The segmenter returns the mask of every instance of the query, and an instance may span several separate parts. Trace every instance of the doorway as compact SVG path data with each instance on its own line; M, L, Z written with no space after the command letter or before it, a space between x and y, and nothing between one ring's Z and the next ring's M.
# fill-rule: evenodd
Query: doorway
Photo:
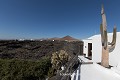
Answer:
M91 61L92 59L92 43L88 43L88 57Z

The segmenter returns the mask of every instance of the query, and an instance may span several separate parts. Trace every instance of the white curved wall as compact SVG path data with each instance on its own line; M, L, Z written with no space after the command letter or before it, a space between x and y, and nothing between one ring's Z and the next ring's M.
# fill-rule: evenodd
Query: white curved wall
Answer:
M91 40L83 40L84 41L84 47L87 46L87 48L83 48L84 49L83 51L85 54L88 55L88 46L87 45L88 45L89 42L92 42L92 61L96 63L96 62L101 62L101 54L102 54L101 35L100 34L99 35L96 35L91 37L92 38ZM117 32L116 46L115 46L115 49L113 50L113 52L109 53L109 63L110 63L110 65L112 65L112 66L117 66L118 65L118 63L120 64L120 32ZM110 33L108 34L108 40L110 42L112 41L112 33Z

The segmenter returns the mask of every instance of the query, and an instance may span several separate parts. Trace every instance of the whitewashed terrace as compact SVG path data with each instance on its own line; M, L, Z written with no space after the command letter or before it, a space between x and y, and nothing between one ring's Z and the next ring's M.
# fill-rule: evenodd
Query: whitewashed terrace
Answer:
M108 69L103 67L98 64L94 63L95 64L83 64L80 66L78 68L71 76L72 77L71 80L120 80L120 75L115 72L111 69ZM92 60L87 60L86 58L78 56L85 62L89 62Z

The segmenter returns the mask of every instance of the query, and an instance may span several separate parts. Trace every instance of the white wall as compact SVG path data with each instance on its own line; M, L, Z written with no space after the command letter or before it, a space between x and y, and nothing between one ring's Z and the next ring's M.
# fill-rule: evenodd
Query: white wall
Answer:
M87 40L83 40L84 44L83 49L83 53L87 55L85 56L88 57L88 43L92 43L92 39L85 39Z
M101 60L101 53L102 49L101 42L101 36L99 35L95 35L94 37L93 35L92 48L92 61L95 62L100 62Z
M110 59L110 64L115 66L119 65L117 64L120 63L120 32L117 32L117 36L115 50L114 48L113 52L110 53L110 58L109 61ZM111 37L112 39L112 36Z
M100 34L98 35L92 36L92 56L93 60L92 58L93 62L101 62L102 49L101 40L101 35ZM109 53L109 61L110 65L115 66L119 65L117 64L120 63L120 32L117 32L117 36L115 50L114 48L113 52ZM109 33L108 36L108 41L111 42L112 40L112 33Z

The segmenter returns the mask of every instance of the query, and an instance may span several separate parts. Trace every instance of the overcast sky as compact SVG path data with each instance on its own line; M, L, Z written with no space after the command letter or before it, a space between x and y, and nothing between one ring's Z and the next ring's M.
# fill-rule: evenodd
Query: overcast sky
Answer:
M39 39L40 38L61 37L68 35L79 39L83 39L91 36L100 33L99 26L100 28L101 18L101 13L100 15L101 9L101 4L104 4L104 7L107 19L107 27L109 32L112 32L113 26L116 25L117 27L117 31L120 31L120 0L0 0L0 39L12 39L27 38L25 39L35 38Z

